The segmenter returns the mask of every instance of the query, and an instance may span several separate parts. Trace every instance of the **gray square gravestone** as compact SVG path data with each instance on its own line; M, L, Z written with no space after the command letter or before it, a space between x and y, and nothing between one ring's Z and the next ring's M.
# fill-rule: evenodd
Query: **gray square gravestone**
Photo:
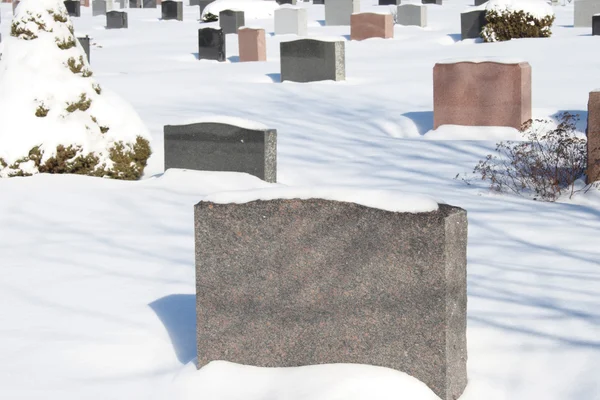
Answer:
M219 28L208 28L202 28L198 30L199 55L198 58L201 59L216 60L222 62L226 61L226 41L224 32Z
M325 24L328 26L350 25L351 14L360 12L360 0L326 0L325 5Z
M79 43L80 43L84 50L85 51L88 63L89 65L90 61L90 39L88 35L84 36L86 37L79 37L77 38Z
M245 16L243 11L235 10L224 10L219 13L219 23L221 28L225 34L237 33L237 30L241 27L245 25Z
M142 8L142 0L129 0L129 8Z
M421 0L421 3L424 4L431 4L442 5L442 0Z
M174 20L183 21L183 1L178 1L167 0L163 1L161 5L162 17L163 20Z
M596 0L574 0L574 27L592 27L592 16L595 14L600 13L600 1Z
M399 5L401 4L401 0L378 0L378 5L382 6L385 5Z
M397 24L407 26L414 26L427 27L427 7L423 5L413 4L405 4L397 6Z
M157 0L143 0L142 4L143 6L143 8L157 8Z
M467 307L467 215L464 209L443 204L431 211L417 213L388 211L343 201L317 199L295 200L291 192L288 199L257 200L239 204L201 201L194 208L197 303L197 346L198 368L215 359L261 367L292 367L323 364L346 363L375 365L403 371L426 384L443 400L457 400L467 385L467 341L466 337Z
M274 31L276 35L287 34L292 34L302 36L307 36L308 23L307 10L306 8L282 7L274 11Z
M298 40L290 41L280 43L280 49L281 81L309 82L327 80L331 80L338 81L345 80L345 45L344 41L327 41L311 39L302 39Z
M106 29L123 29L128 28L128 17L127 12L123 11L119 11L113 10L115 11L108 11L106 14L107 22Z
M93 0L92 3L92 15L95 16L102 15L106 15L107 9L107 4L106 0Z
M69 1L64 1L64 4L67 10L69 16L74 17L80 17L81 15L80 8L81 4L79 0L75 1L67 0Z
M600 35L600 14L594 14L592 18L592 34L593 36Z
M461 13L461 40L468 39L472 39L479 38L482 30L486 23L487 23L485 15L487 10L474 10Z
M276 182L277 132L273 129L252 129L245 127L222 123L203 122L194 124L175 126L168 125L164 127L165 169L177 168L206 171L226 171L247 173L269 182Z

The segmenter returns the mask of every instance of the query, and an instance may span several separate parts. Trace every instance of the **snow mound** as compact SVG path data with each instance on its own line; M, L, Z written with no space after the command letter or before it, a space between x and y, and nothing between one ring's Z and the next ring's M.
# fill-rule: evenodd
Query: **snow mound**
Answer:
M524 140L523 134L514 128L508 127L480 126L467 126L449 125L442 125L435 130L428 131L423 137L426 140L433 140L437 141L454 140L477 141L519 141Z
M207 5L203 11L201 16L202 18L208 13L218 16L221 11L226 10L237 10L244 11L244 17L246 21L249 19L268 19L274 17L274 10L280 7L276 1L252 0L215 0L215 1Z
M0 63L0 177L34 174L38 172L68 172L127 179L135 179L142 173L149 151L148 140L150 135L140 118L130 106L114 94L106 91L95 81L84 51L75 36L73 27L62 0L22 0L12 21L12 33L5 41L4 53ZM68 167L59 171L47 165L65 162ZM147 156L137 152L143 146ZM127 157L137 154L135 162ZM132 176L126 177L131 169L135 169Z
M520 10L530 14L537 19L541 19L555 15L551 5L543 0L490 0L484 4L486 10L496 10L500 12L505 11L511 12Z
M292 199L322 199L335 201L355 203L363 206L395 212L404 212L417 213L434 211L438 209L438 202L429 196L412 194L391 190L382 190L355 188L342 186L326 186L294 187L281 186L269 188L252 190L241 190L212 193L204 197L201 201L222 204L251 202L257 200Z

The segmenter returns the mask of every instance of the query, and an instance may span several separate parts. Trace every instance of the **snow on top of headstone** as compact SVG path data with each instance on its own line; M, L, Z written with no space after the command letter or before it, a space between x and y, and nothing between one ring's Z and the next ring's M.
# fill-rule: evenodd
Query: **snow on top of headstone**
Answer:
M450 58L441 60L436 62L438 64L451 64L464 62L473 63L479 63L492 62L506 64L516 64L526 62L526 60L520 58L510 57L503 57L489 56L487 57L475 57L471 58L467 57L461 58Z
M279 9L302 9L304 8L296 5L285 3L280 5Z
M244 11L244 16L245 20L252 19L266 19L273 17L275 9L280 8L276 1L252 0L216 0L207 5L202 12L202 18L208 13L218 16L220 12L228 9L232 10L235 9L240 11Z
M521 10L532 15L533 16L538 19L542 19L546 17L554 15L553 7L544 0L489 0L488 2L483 4L486 10L494 9L499 11L504 10L514 11Z
M240 28L239 26L238 31L244 29L260 30L264 30L264 27L263 27L256 25L246 25L241 27Z
M222 204L237 203L235 204L246 203L259 200L294 199L320 199L352 203L393 212L406 212L415 213L437 211L439 202L428 196L415 194L410 194L398 191L354 188L345 186L323 186L301 187L291 187L283 186L261 189L219 192L210 194L201 199L201 201Z
M247 129L258 130L266 130L270 128L264 124L258 122L237 117L221 115L216 115L212 116L199 117L185 120L179 125L186 125L198 123L219 123L232 125Z
M387 15L391 15L391 13L388 9L388 11L382 11L375 10L371 11L366 11L356 12L351 15L366 14L370 14Z
M62 0L22 0L12 21L12 35L4 37L4 53L0 62L0 109L2 113L0 120L0 157L8 165L27 156L36 147L43 153L42 162L55 155L58 146L79 148L82 154L93 153L99 157L99 165L104 163L110 168L113 164L108 153L110 148L117 142L134 143L138 137L150 139L149 132L133 109L117 97L98 85L94 79L83 48L75 37L74 29ZM0 164L0 176L4 176L3 165Z

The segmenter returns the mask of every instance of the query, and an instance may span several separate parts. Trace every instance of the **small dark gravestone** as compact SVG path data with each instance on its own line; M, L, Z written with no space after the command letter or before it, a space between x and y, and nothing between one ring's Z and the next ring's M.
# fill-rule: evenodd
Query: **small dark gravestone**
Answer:
M223 63L226 59L226 44L225 35L221 28L202 28L198 30L199 55L199 59L217 60Z
M143 0L142 5L143 3L143 8L157 8L157 0Z
M421 3L424 4L431 4L442 5L442 0L421 0Z
M382 6L387 5L399 5L401 4L401 0L379 0L378 5Z
M84 36L86 37L79 37L77 38L79 42L83 48L86 54L88 63L90 63L90 39L88 35Z
M343 41L326 41L311 39L302 39L298 40L290 41L280 43L280 49L281 81L310 82L314 81L331 80L338 81L345 80L345 47Z
M128 17L127 12L123 11L109 11L106 13L107 23L106 29L117 29L128 28Z
M183 2L179 1L166 0L161 3L162 11L162 20L174 20L183 21Z
M165 169L177 168L206 171L220 171L243 172L255 176L268 182L276 182L277 132L273 129L251 129L229 124L204 122L187 125L175 126L164 126Z
M195 235L198 368L216 359L261 367L287 367L339 363L369 364L400 370L424 382L443 400L457 400L467 385L466 309L467 305L466 277L467 217L464 209L442 204L432 211L418 213L389 211L347 202L318 199L298 200L291 193L290 200L277 199L252 201L239 204L202 201L195 206Z
M73 1L67 0L69 1L64 1L64 4L67 10L69 16L74 17L79 17L81 16L80 9L81 4L79 0L75 1Z
M485 15L487 10L474 10L470 11L461 13L461 40L468 39L472 39L479 38L482 30L486 23L487 23Z
M221 28L225 34L237 33L237 30L241 27L245 25L245 17L243 11L233 10L224 10L219 13L219 23Z
M592 35L600 35L600 14L596 14L592 16Z
M474 4L475 6L479 6L487 2L489 0L474 0Z

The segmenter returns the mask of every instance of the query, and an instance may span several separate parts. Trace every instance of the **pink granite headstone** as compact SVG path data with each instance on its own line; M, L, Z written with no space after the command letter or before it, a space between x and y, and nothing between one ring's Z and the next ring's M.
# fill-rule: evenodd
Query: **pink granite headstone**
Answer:
M351 40L362 40L372 38L393 38L393 30L394 24L392 14L363 13L351 14Z
M587 183L591 183L596 181L600 181L600 89L589 92L588 108L587 127L586 131L587 135L587 150L588 156L587 163L588 167L586 175L587 175Z
M265 29L257 29L245 27L238 28L239 57L239 61L242 62L266 61L266 52Z
M88 7L90 7L90 1L88 0L81 0L80 2L81 6Z
M434 129L445 124L469 126L491 126L512 127L520 130L523 123L531 119L531 68L528 62L504 62L486 61L480 62L466 61L451 63L437 63L434 67L433 73L434 121Z

